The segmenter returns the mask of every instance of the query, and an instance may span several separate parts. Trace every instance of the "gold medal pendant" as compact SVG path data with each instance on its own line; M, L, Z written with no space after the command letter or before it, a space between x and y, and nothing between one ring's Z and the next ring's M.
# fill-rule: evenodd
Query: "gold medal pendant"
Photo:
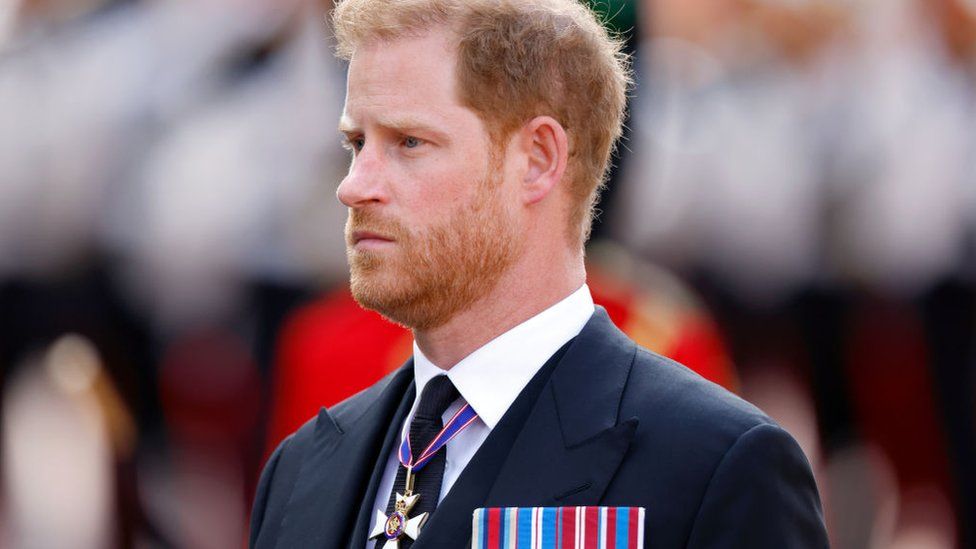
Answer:
M376 511L374 527L370 534L368 539L376 539L385 538L385 544L376 549L399 549L399 540L404 536L416 540L430 513L425 512L413 518L408 518L409 513L419 499L421 494L413 494L413 477L411 468L407 468L405 494L396 493L394 511L388 516L380 510Z

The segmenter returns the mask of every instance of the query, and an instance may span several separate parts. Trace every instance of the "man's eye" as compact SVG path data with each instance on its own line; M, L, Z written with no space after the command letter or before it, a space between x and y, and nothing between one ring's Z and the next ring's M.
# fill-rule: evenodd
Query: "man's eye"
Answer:
M419 138L408 136L403 139L403 145L407 148L415 148L419 146L422 142Z
M355 152L358 152L362 150L365 144L365 139L362 137L356 137L350 138L348 137L343 139L342 143L345 148Z

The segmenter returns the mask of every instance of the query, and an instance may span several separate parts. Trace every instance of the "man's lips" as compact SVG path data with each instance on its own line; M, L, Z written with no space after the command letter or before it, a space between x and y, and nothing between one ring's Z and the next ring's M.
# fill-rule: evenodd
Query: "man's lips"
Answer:
M369 245L376 245L393 242L393 239L381 234L369 231L355 231L351 233L351 238L353 245L358 245L362 244Z

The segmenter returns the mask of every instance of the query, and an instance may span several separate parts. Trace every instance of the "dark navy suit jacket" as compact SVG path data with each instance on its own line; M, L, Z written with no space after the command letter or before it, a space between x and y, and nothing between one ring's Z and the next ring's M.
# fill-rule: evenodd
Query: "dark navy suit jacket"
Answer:
M823 548L828 544L817 490L807 460L792 437L753 406L676 363L639 347L612 324L604 310L599 307L580 334L560 349L536 375L489 436L433 514L413 548L421 549L470 547L472 510L487 506L561 506L590 505L641 506L646 508L645 543L646 548ZM363 549L372 516L370 510L387 458L415 394L411 361L377 384L329 410L324 410L281 444L264 467L252 511L250 545L254 549Z

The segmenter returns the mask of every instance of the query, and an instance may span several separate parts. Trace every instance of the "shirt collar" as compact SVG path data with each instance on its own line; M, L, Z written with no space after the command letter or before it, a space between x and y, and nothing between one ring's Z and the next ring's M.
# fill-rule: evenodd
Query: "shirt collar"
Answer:
M584 285L562 300L492 340L463 359L446 373L466 402L471 405L485 424L492 430L533 376L560 347L578 334L594 312L594 304L588 286ZM414 340L414 370L418 399L428 381L437 375L441 375L445 372L427 359Z

